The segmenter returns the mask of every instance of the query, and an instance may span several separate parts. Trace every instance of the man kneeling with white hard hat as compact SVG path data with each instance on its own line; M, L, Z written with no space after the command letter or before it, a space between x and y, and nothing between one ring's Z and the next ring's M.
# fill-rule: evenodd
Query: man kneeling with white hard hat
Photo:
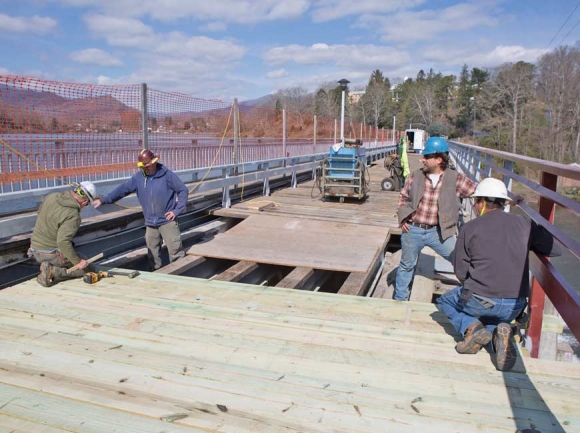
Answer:
M86 181L79 184L71 184L72 190L52 193L47 196L39 209L36 222L31 239L31 246L28 253L30 257L34 257L40 265L40 273L36 281L43 286L49 287L64 279L77 278L83 277L85 268L90 266L86 259L75 251L72 241L81 224L81 209L96 200L96 189L93 183ZM77 265L77 269L67 274L67 269Z
M529 250L545 256L561 255L561 249L547 230L522 216L504 212L506 201L510 201L505 184L495 178L487 178L480 182L472 196L475 200L474 207L479 217L461 226L455 248L454 259L454 272L462 285L442 295L436 302L438 308L446 314L451 324L465 338L454 347L460 354L475 354L484 346L489 344L496 368L501 371L511 371L516 361L517 353L510 324L526 306L530 289L528 255Z

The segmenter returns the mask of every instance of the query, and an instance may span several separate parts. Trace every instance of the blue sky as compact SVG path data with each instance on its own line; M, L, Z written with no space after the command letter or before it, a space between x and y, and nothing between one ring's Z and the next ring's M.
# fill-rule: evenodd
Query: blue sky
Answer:
M220 99L224 101L253 99L288 87L300 86L312 92L321 85L345 78L351 81L351 89L363 88L373 70L379 69L391 79L414 77L420 69L457 74L463 66L486 68L520 60L533 62L543 53L561 44L573 45L580 36L580 9L577 0L486 0L470 1L433 0L63 0L0 0L0 74L27 75L51 80L101 84L132 84L144 82L156 90L181 92L203 98ZM556 34L567 18L567 24Z

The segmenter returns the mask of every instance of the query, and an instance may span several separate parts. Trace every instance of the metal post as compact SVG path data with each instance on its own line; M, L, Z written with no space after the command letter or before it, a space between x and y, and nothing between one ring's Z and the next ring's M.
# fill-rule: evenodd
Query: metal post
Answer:
M147 84L142 82L141 89L141 114L142 114L141 118L142 128L142 149L148 149L148 125L147 102Z
M234 133L233 138L233 164L239 164L239 139L238 135L239 123L239 111L238 100L236 97L234 100L234 104L233 111L234 109L233 124ZM237 166L234 174L237 175Z
M395 145L395 139L396 123L396 115L394 115L393 118L393 145Z
M313 127L314 131L313 138L313 154L316 154L317 136L317 117L318 116L314 115L314 122Z
M337 141L337 119L334 119L334 143L338 142Z
M475 140L475 136L476 122L476 109L475 100L474 102L474 111L473 126L473 130L472 132L473 136L473 140Z
M473 142L475 139L476 118L476 98L474 97L470 97L470 100L473 101L473 118L472 137Z
M508 160L504 160L504 164L503 164L505 169L510 172L513 173L515 168L515 163L512 161ZM511 192L512 188L512 178L508 176L504 175L503 177L503 181L506 186L507 191ZM503 210L507 213L511 212L510 211L511 206L507 203ZM486 175L489 177L491 173L491 165L490 167L490 172Z
M342 90L341 114L341 128L340 133L341 141L343 146L345 145L344 128L345 107L345 90Z
M531 339L532 345L530 353L533 358L537 358L540 350L540 339L541 335L545 301L545 293L543 289L535 278L533 278L529 302L530 319L527 333L527 337ZM539 212L549 223L553 224L555 213L555 203L551 200L544 197L540 197L539 202ZM546 172L542 172L540 181L541 185L553 191L556 191L558 176Z
M284 109L282 110L283 122L283 137L282 144L283 150L282 148L283 154L283 158L285 158L287 157L287 153L286 146L287 145L286 140L286 135L287 137L286 130L286 109Z

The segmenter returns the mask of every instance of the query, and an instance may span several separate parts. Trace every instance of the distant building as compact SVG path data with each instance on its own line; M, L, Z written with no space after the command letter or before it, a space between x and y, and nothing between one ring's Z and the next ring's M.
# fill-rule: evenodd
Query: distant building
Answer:
M351 104L357 104L362 96L366 93L365 92L364 90L360 91L352 91L348 93L348 102Z

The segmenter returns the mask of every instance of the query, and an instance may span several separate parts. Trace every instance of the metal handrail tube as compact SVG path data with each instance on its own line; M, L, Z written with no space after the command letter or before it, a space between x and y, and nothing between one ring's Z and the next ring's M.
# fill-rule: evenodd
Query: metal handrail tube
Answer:
M532 219L547 229L564 247L578 258L580 258L580 244L552 223L556 204L571 211L580 216L580 203L555 192L558 176L580 181L580 168L538 159L451 141L450 152L459 167L475 181L481 175L490 176L492 169L504 176L504 180L509 179L506 183L510 186L513 179L540 195L540 210L536 211L523 202L518 206ZM533 357L537 357L539 352L544 298L546 294L575 337L580 340L580 295L576 290L554 267L546 258L530 253L530 270L533 277L530 299L530 323L527 334L532 343L530 352ZM540 184L513 172L513 162L541 171ZM493 162L493 157L504 160L504 168Z

